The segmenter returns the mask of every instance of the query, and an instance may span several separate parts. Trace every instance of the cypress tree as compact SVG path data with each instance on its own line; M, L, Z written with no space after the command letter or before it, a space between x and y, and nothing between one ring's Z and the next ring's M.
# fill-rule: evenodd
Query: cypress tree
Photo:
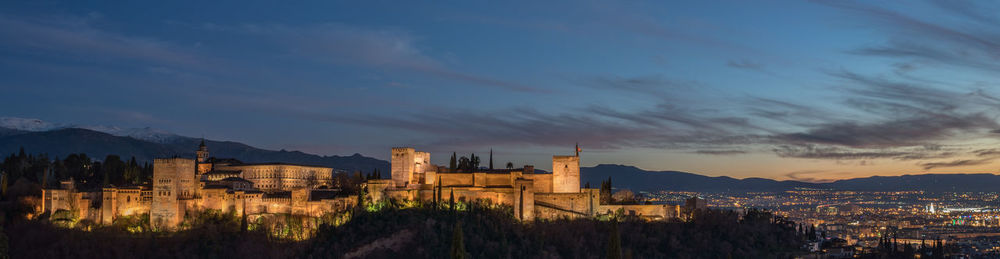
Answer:
M8 178L10 178L9 174L5 172L1 171L0 172L0 177L2 177L2 179L0 179L0 200L5 199L7 195L8 185Z
M442 200L442 193L443 189L442 188L441 177L440 175L437 184L439 185L437 186L436 201L439 202ZM438 205L437 203L436 205Z
M461 222L457 220L454 228L451 246L450 253L450 258L456 259L467 258L463 240Z
M622 259L622 252L620 236L616 222L612 222L611 229L609 235L609 240L607 252L607 258L612 259Z
M2 225L0 225L0 259L5 259L10 258L9 255L9 244L8 237L5 233Z
M450 194L449 207L452 211L453 210L455 209L455 200L454 193L453 189L450 189Z
M492 170L494 169L493 158L493 152L491 148L490 150L489 165L489 169Z
M457 165L457 155L454 151L453 154L450 159L450 161L449 168L451 173L453 173L456 171Z

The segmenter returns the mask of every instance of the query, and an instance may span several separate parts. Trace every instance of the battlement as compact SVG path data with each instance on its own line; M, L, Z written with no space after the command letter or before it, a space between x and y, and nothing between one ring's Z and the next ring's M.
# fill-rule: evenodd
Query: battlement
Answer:
M193 167L193 164L195 160L194 159L175 157L172 158L154 158L154 164L159 163L165 164L174 163L174 164L179 163L191 163Z
M415 152L415 149L411 147L393 147L392 150L392 152Z

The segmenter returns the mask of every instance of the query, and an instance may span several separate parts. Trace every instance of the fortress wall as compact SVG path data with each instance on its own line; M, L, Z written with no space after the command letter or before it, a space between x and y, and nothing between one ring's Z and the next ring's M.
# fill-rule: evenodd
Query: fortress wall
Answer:
M657 205L600 205L597 213L601 215L613 213L620 209L627 215L633 215L650 220L662 220L677 217L677 205L671 205L659 204Z
M437 175L440 179L441 182L439 184L446 187L451 186L473 186L473 174L461 173L438 173Z
M261 201L261 207L264 209L262 213L281 214L288 214L292 212L291 203L291 198L263 198Z
M411 182L415 164L414 162L416 157L414 148L402 147L392 148L391 155L391 179L395 181L397 186L402 186Z
M53 212L60 210L72 210L71 206L74 205L72 197L70 194L70 190L54 189L43 189L43 211Z
M552 160L553 162L552 172L553 184L553 192L558 193L575 193L580 191L580 177L579 156L553 156Z
M512 202L511 200L511 205L514 209L514 216L522 220L533 220L535 217L535 206L534 199L535 201L533 181L525 179L519 179L514 182L514 187L511 194Z
M477 200L488 200L493 203L509 205L514 205L514 201L513 188L493 188L487 189L475 187L457 187L449 188L447 187L442 190L442 202L446 203L449 202L451 193L454 192L456 202L473 202Z
M436 169L430 162L430 153L426 152L414 152L414 171L412 177L411 175L410 184L422 184L426 182L426 176L428 171L436 171Z
M151 225L155 228L173 228L179 223L183 216L183 211L180 209L178 199L181 191L189 191L193 194L193 186L195 163L194 159L172 158L167 159L154 159L154 166L153 189L153 199L150 211L150 219Z
M485 174L485 181L484 186L513 186L513 182L514 178L511 176L514 174Z
M102 224L111 224L114 220L117 209L116 202L117 204L117 189L113 188L103 188L101 197L102 197L100 218L99 222Z
M533 185L534 191L532 192L539 193L553 193L553 174L523 174L522 177L529 179L533 181Z
M233 204L228 201L227 196L226 189L206 189L202 191L203 194L201 207L205 209L226 210Z
M561 210L572 211L582 214L589 215L593 215L593 212L599 207L599 190L595 189L585 189L585 192L571 193L536 193L534 197L536 205L540 203L544 205L554 206ZM544 217L551 216L542 214L535 216Z
M95 220L98 219L93 211L97 210L91 210L91 198L89 193L74 192L69 194L70 196L70 210L75 210L79 213L77 215L79 219L91 219Z
M126 216L143 214L148 213L150 209L149 204L146 204L142 201L141 190L137 188L132 189L119 189L117 196L117 211L116 216Z
M487 178L487 174L484 172L476 172L472 173L473 177L472 176L473 182L473 186L480 187L486 187Z

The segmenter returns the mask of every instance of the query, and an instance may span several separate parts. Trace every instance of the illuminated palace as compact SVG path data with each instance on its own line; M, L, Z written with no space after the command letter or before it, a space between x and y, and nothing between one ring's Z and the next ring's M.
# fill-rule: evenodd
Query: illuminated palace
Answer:
M331 189L334 185L333 168L278 163L248 164L231 159L211 159L203 141L196 153L196 159L180 158L155 159L152 187L106 187L100 192L79 192L74 188L72 180L62 182L60 188L43 190L43 210L51 212L65 210L75 213L79 219L88 219L104 224L109 224L119 217L148 213L154 228L173 228L181 222L186 214L208 209L212 209L251 216L278 215L297 215L318 217L328 212L344 211L356 205L358 199L341 194L340 189Z
M189 214L209 209L256 217L271 215L293 215L315 217L328 213L344 211L357 205L357 198L346 194L335 188L333 168L277 163L249 164L230 159L210 159L207 147L202 142L194 158L167 158L155 159L152 187L108 187L96 192L77 191L72 180L62 182L59 188L43 189L43 210L53 213L64 209L80 219L87 219L103 224L109 224L119 217L148 214L153 227L159 229L175 228ZM375 179L366 181L367 199L373 202L391 199L429 202L454 196L457 202L482 201L507 205L514 208L514 217L529 221L538 218L549 219L561 217L593 217L616 212L621 212L650 220L660 220L678 216L677 207L669 205L621 205L601 204L599 189L580 188L580 153L568 156L552 156L553 173L535 173L534 167L529 165L519 169L480 169L473 172L451 172L448 168L430 164L430 153L419 152L412 148L393 148L391 155L391 179Z
M454 195L456 201L472 202L477 200L513 206L515 216L521 220L585 217L593 217L617 212L621 212L651 220L660 220L678 216L678 207L674 205L613 205L600 203L600 189L580 188L580 163L579 148L573 156L552 156L552 173L535 173L534 167L529 165L519 169L480 169L473 172L450 172L448 168L430 164L430 154L407 147L392 148L391 159L391 179L370 180L367 185L369 193L373 201L389 198L401 200L419 200L425 202L448 200Z

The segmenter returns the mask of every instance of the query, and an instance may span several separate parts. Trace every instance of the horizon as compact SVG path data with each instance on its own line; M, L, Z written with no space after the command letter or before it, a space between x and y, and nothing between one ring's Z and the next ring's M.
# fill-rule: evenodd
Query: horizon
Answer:
M99 4L47 1L8 3L0 14L0 90L0 117L37 118L50 123L156 129L184 136L233 141L269 150L296 150L315 155L364 155L388 161L391 146L409 146L431 153L431 163L446 164L450 153L486 155L492 148L499 160L551 170L550 156L571 154L575 142L583 149L581 165L622 164L653 171L693 172L701 175L820 182L875 176L1000 173L1000 86L992 74L1000 69L995 53L1000 49L1000 20L989 15L1000 8L982 3L957 4L940 1L868 3L851 1L769 2L765 3L639 2L454 3L434 6L411 3L304 2L278 7L252 2L196 4L192 2Z
M837 181L869 178L876 177L924 176L925 175L1000 175L1000 173L988 173L947 172L931 173L904 173L896 175L879 175L877 174L859 177L821 180L817 181L789 179L779 179L755 176L737 177L726 175L707 175L699 172L687 171L655 169L649 169L634 165L614 163L598 163L584 167L595 168L599 166L609 166L632 167L648 173L673 172L691 174L709 177L727 177L739 180L744 180L753 178L760 179L765 179L777 181L792 181L816 184L832 183ZM128 137L142 141L149 141L129 136L121 136L99 130L100 129L114 128L116 126L106 125L83 125L54 123L35 118L26 118L0 117L0 120L10 119L31 120L36 120L46 122L48 127L44 127L32 130L24 130L30 132L40 132L67 129L81 129L100 132L122 137ZM294 152L301 152L309 155L326 156L348 156L359 155L384 161L389 162L388 159L366 154L359 153L347 154L319 154L311 153L299 150L292 150L280 149L281 151ZM231 140L203 139L207 141L226 142ZM551 173L551 169L542 168L534 165L537 170L542 170ZM102 161L102 157L93 157L93 161ZM149 127L135 128L133 129L148 129L157 130ZM196 139L195 137L176 135L180 137ZM211 145L208 145L209 150L211 153ZM167 132L157 132L161 133L174 134ZM274 163L272 162L261 162L264 163ZM4 125L0 124L1 129ZM229 157L219 157L222 158L231 158ZM251 164L260 164L258 163L248 163ZM36 152L27 152L30 153L38 153Z

